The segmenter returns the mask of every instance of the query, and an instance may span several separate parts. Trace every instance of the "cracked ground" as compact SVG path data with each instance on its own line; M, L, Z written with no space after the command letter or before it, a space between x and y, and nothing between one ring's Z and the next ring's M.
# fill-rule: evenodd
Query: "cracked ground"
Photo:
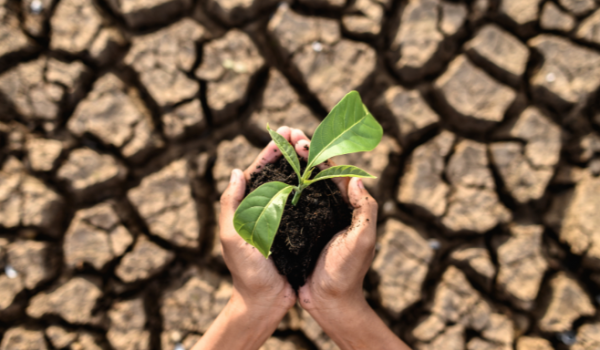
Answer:
M231 170L248 166L270 139L264 125L289 125L311 134L330 109L350 90L357 89L386 132L381 143L373 152L337 157L337 164L354 164L379 177L364 181L380 206L377 254L363 286L369 302L395 333L417 350L600 350L600 0L0 0L0 350L46 349L101 350L187 350L201 337L232 294L232 282L221 256L216 219L219 196L226 187ZM338 349L306 311L294 306L261 350Z

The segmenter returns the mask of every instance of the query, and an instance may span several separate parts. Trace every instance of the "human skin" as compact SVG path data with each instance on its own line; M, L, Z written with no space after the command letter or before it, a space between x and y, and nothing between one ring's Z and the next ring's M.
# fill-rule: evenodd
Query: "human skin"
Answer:
M233 282L233 292L230 300L201 339L192 349L197 350L220 350L225 349L256 350L268 339L287 312L296 302L295 292L285 277L279 274L272 260L264 258L258 250L243 240L237 233L233 225L233 217L237 208L245 196L246 184L252 173L281 157L281 153L272 140L244 172L236 168L232 173L229 185L221 197L221 210L219 218L220 236L224 260L232 276ZM281 127L276 131L289 141L291 134L291 128Z
M300 288L298 294L299 303L317 322L336 344L343 350L381 349L386 350L407 350L411 349L391 331L368 304L363 294L363 280L373 260L375 252L378 204L364 187L361 178L339 178L334 181L343 193L347 193L347 199L354 209L352 223L349 228L335 235L324 249L320 256L313 273L308 278L305 285ZM310 145L308 138L299 130L293 130L291 138L297 152L302 158L307 159ZM323 168L336 165L330 160Z
M364 187L360 179L339 178L333 179L345 198L354 208L352 227L336 234L322 252L313 273L299 290L298 301L342 350L380 349L385 350L410 350L395 334L394 335L370 307L363 296L362 287L364 277L373 259L376 238L377 204ZM272 140L245 172L234 170L228 187L221 197L220 234L224 260L233 277L233 293L231 299L193 350L210 350L225 349L256 350L268 339L287 312L296 302L296 295L285 277L279 274L271 259L265 259L258 250L247 243L238 235L233 226L233 216L245 194L246 184L252 173L277 160L281 154ZM307 159L310 144L308 138L299 130L282 127L276 131L293 144L299 156ZM322 169L335 165L330 161L318 167Z

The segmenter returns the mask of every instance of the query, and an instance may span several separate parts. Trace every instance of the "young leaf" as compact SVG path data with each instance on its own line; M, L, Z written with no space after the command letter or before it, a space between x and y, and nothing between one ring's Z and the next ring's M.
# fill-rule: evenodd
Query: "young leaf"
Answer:
M316 175L313 179L306 182L307 184L311 184L317 181L334 178L341 177L349 177L372 178L376 178L365 171L357 167L349 165L341 165L337 166L331 167L322 171Z
M272 244L278 229L287 199L294 187L281 182L268 182L259 187L249 194L241 203L235 213L233 220L234 226L239 235L247 242L257 248L265 258L268 258Z
M328 115L318 127L315 132L311 142L307 169L322 163L332 157L349 153L369 151L375 148L381 140L383 133L382 127L370 113L362 102L359 93L355 91L351 91L334 107Z
M293 146L282 136L276 132L271 129L267 123L267 129L273 140L285 158L291 166L297 175L300 182L301 176L300 169L300 163L296 152Z

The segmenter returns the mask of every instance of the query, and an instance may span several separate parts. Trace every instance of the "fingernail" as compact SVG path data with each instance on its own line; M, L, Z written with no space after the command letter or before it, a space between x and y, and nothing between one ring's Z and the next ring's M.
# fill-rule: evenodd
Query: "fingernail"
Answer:
M301 141L300 139L297 143L297 145L302 146L300 147L308 146L309 144L309 142L307 140L303 139Z
M357 185L359 189L365 189L364 185L362 181L362 179L358 179L357 181Z
M289 128L286 126L282 126L278 128L276 132L280 134L286 129L284 128Z
M230 183L234 183L235 181L239 179L239 173L242 171L238 169L234 169L231 174L230 181Z

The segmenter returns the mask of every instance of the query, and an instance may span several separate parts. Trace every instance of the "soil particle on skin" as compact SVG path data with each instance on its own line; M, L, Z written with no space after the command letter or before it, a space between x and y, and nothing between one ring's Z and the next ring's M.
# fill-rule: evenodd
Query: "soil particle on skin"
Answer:
M289 196L275 240L271 249L273 260L279 272L287 277L292 287L296 290L305 283L315 266L321 252L334 235L351 225L353 209L344 200L337 186L330 179L314 183L303 191L297 206L291 204L293 194ZM278 181L297 186L297 177L292 168L285 159L282 158L275 163L266 165L262 171L253 174L247 189L247 194L267 182ZM303 172L307 164L302 161L301 166ZM319 173L315 170L312 177Z

